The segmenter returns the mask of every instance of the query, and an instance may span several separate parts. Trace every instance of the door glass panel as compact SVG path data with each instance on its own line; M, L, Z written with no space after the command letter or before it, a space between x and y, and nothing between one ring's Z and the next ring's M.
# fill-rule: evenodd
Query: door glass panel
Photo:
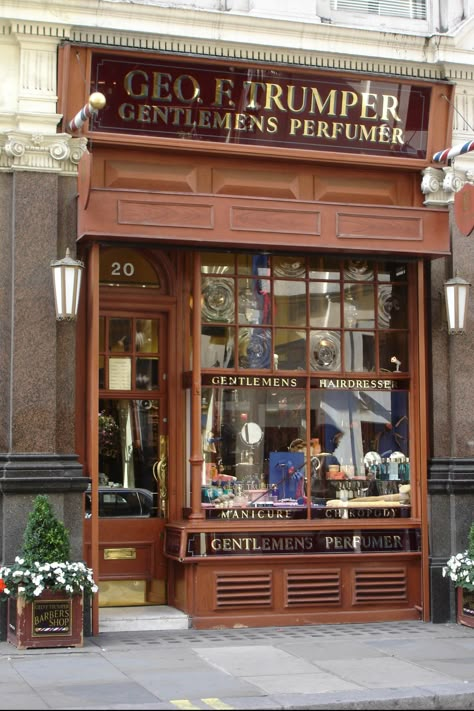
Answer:
M137 319L135 327L135 337L136 351L142 353L155 353L159 352L158 341L158 321L151 319Z
M159 481L158 470L160 462L160 404L160 400L100 399L99 404L99 477L100 506L108 505L108 513L102 515L153 516L161 515L160 506L160 497L162 490L166 485L166 481Z
M125 318L109 318L109 329L108 338L109 350L112 352L128 352L131 348L131 342L132 324L131 319Z
M136 358L136 389L141 390L156 390L159 386L159 358Z

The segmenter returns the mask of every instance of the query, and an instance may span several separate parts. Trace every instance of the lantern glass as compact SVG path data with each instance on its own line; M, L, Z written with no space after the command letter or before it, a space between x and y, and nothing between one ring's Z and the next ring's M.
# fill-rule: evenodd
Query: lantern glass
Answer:
M465 324L467 312L467 306L470 283L459 277L454 277L444 284L448 331L449 334L460 334L465 332Z
M82 261L71 259L69 249L67 249L65 258L51 263L52 270L56 311L56 316L57 320L74 320L77 316L79 301L82 272L84 265Z

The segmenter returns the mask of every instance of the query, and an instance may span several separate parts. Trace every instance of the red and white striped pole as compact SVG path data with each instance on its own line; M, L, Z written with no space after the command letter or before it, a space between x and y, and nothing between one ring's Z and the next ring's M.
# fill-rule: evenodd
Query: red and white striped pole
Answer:
M474 141L470 141L463 144L458 145L453 147L444 149L434 154L432 160L436 162L446 162L459 155L461 155L474 150Z
M84 106L68 124L68 130L72 132L79 130L92 115L96 113L106 105L106 97L101 92L96 92L90 95L88 103L84 105Z

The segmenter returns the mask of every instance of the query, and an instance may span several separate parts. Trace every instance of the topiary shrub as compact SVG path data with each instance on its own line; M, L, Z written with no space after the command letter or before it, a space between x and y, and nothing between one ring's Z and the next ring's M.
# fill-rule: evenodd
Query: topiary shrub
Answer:
M38 495L34 500L32 510L29 515L23 538L22 556L26 565L32 566L34 562L47 563L60 563L68 561L70 554L70 541L69 532L62 521L57 519L49 499L46 495Z

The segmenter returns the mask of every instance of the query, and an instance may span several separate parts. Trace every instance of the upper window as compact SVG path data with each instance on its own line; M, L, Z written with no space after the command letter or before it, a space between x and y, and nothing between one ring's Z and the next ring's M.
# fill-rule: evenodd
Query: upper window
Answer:
M331 9L338 11L349 11L382 16L403 17L420 20L426 20L426 0L331 0Z
M201 364L203 369L218 369L337 373L362 373L407 372L409 368L408 353L407 263L336 257L256 254L252 255L202 254L201 343Z

